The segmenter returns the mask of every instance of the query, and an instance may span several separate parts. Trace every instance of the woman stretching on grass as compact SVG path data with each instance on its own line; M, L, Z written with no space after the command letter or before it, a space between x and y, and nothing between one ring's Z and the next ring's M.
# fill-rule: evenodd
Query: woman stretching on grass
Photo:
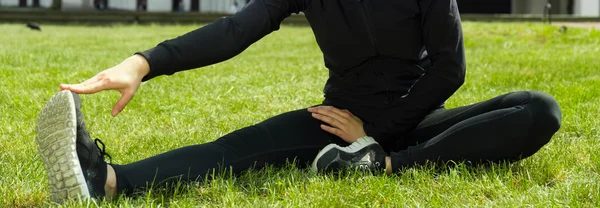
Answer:
M174 39L165 41L150 50L136 54L114 67L108 69L80 84L59 86L64 90L53 97L42 111L37 128L40 152L48 173L52 199L58 201L74 197L109 197L179 180L190 181L203 178L214 170L224 167L236 174L248 169L263 167L267 164L278 166L294 160L299 167L304 168L311 166L314 171L332 171L359 168L388 174L428 162L469 161L473 164L484 162L515 161L532 155L548 142L560 126L561 112L555 99L548 94L532 91L514 92L472 105L451 109L444 109L444 103L463 83L465 75L465 63L461 22L455 0L372 1L326 0L254 0L232 17L222 18L211 24ZM324 89L325 101L316 107L284 113L252 126L240 129L208 143L184 147L126 165L107 164L103 158L106 154L100 140L92 141L85 128L78 95L69 92L88 94L106 90L118 90L122 95L112 111L113 117L122 111L134 95L141 82L160 75L167 75L224 61L240 53L250 45L278 28L283 18L302 11L310 23L330 73Z

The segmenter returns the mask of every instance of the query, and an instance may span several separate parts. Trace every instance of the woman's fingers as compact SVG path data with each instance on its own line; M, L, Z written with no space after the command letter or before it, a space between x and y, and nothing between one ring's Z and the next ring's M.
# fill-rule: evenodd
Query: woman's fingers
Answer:
M60 84L61 91L62 90L72 90L73 88L78 89L84 86L85 85L79 84Z
M347 123L349 121L349 117L346 114L346 113L334 107L330 106L317 106L319 107L309 108L308 111L310 112L324 115L333 118L337 120L343 124Z
M345 132L344 132L341 130L340 129L329 126L322 124L320 127L325 131L335 135L345 140L346 136L345 137Z
M118 115L126 106L133 97L134 95L134 93L130 92L123 92L120 98L115 105L112 110L111 115L114 117Z
M74 87L74 88L79 89L83 87L84 86L92 84L101 80L101 77L104 77L100 74L97 75L85 81L78 84L60 84L59 86L61 90L69 90Z
M100 81L105 75L103 73L99 73L101 74L98 74L91 78L79 84L83 85L87 85Z
M112 84L109 79L104 79L93 83L85 85L78 84L69 86L69 90L79 94L91 94L104 90L113 88L111 86Z
M308 111L311 112L313 117L325 123L320 126L323 130L327 132L335 135L341 138L345 141L350 143L355 141L357 139L366 135L363 128L363 124L361 120L357 117L353 115L350 111L343 109L338 109L334 107L328 106L319 106L317 107L309 108Z
M317 119L321 121L330 125L331 126L338 128L343 128L344 126L345 125L338 120L329 116L322 114L316 113L312 113L312 116Z
M351 114L347 113L350 111L345 110L341 110L332 106L320 106L318 107L324 110L329 113L330 113L337 118L339 118L343 120L345 120L349 119Z
M142 78L149 72L149 67L146 59L138 55L136 55L126 59L119 64L111 68L104 70L93 77L85 81L78 84L60 84L59 87L63 90L68 90L80 94L91 94L106 90L116 90L121 93L121 97L115 104L111 113L114 117L121 112L133 97L140 85Z

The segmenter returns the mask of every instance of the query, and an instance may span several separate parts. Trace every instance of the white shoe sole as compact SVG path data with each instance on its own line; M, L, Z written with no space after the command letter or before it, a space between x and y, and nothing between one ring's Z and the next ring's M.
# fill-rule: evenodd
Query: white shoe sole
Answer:
M317 155L313 161L311 167L311 171L314 172L318 172L317 162L323 155L332 149L335 148L348 153L354 153L362 149L363 148L372 144L377 144L377 142L371 137L364 137L357 140L348 146L344 147L340 147L339 145L335 144L330 144L323 148Z
M46 104L42 110L38 119L36 129L37 135L36 139L40 156L45 165L50 191L50 197L51 201L59 203L69 199L87 199L90 197L87 185L78 158L76 148L76 125L77 121L76 116L74 98L70 91L62 91L55 94Z

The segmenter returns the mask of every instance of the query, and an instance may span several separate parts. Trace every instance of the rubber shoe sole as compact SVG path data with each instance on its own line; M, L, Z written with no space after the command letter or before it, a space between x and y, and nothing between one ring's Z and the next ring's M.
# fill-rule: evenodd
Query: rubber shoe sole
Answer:
M328 159L335 158L339 156L339 151L342 151L351 154L355 153L371 145L378 144L373 138L369 137L365 137L358 140L354 142L350 145L346 147L342 147L336 144L330 144L323 148L317 155L311 166L311 172L319 172L318 165L321 159L324 158ZM330 151L336 147L337 151ZM332 154L330 155L324 155L326 154Z
M38 145L38 151L45 166L50 190L50 197L51 201L59 203L69 199L87 199L90 197L87 185L78 158L76 147L76 132L77 124L75 104L73 96L70 91L62 91L55 94L46 104L42 110L39 117L36 130L37 134L36 140Z

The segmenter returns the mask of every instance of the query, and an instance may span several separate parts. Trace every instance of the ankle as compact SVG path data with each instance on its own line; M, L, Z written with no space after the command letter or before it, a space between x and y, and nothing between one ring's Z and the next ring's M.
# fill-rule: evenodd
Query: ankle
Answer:
M107 177L104 189L105 189L105 196L106 200L110 200L115 197L117 196L117 181L116 174L114 170L111 166L107 164Z
M391 157L390 156L386 156L385 158L385 162L386 166L385 171L387 175L391 175L392 173Z

